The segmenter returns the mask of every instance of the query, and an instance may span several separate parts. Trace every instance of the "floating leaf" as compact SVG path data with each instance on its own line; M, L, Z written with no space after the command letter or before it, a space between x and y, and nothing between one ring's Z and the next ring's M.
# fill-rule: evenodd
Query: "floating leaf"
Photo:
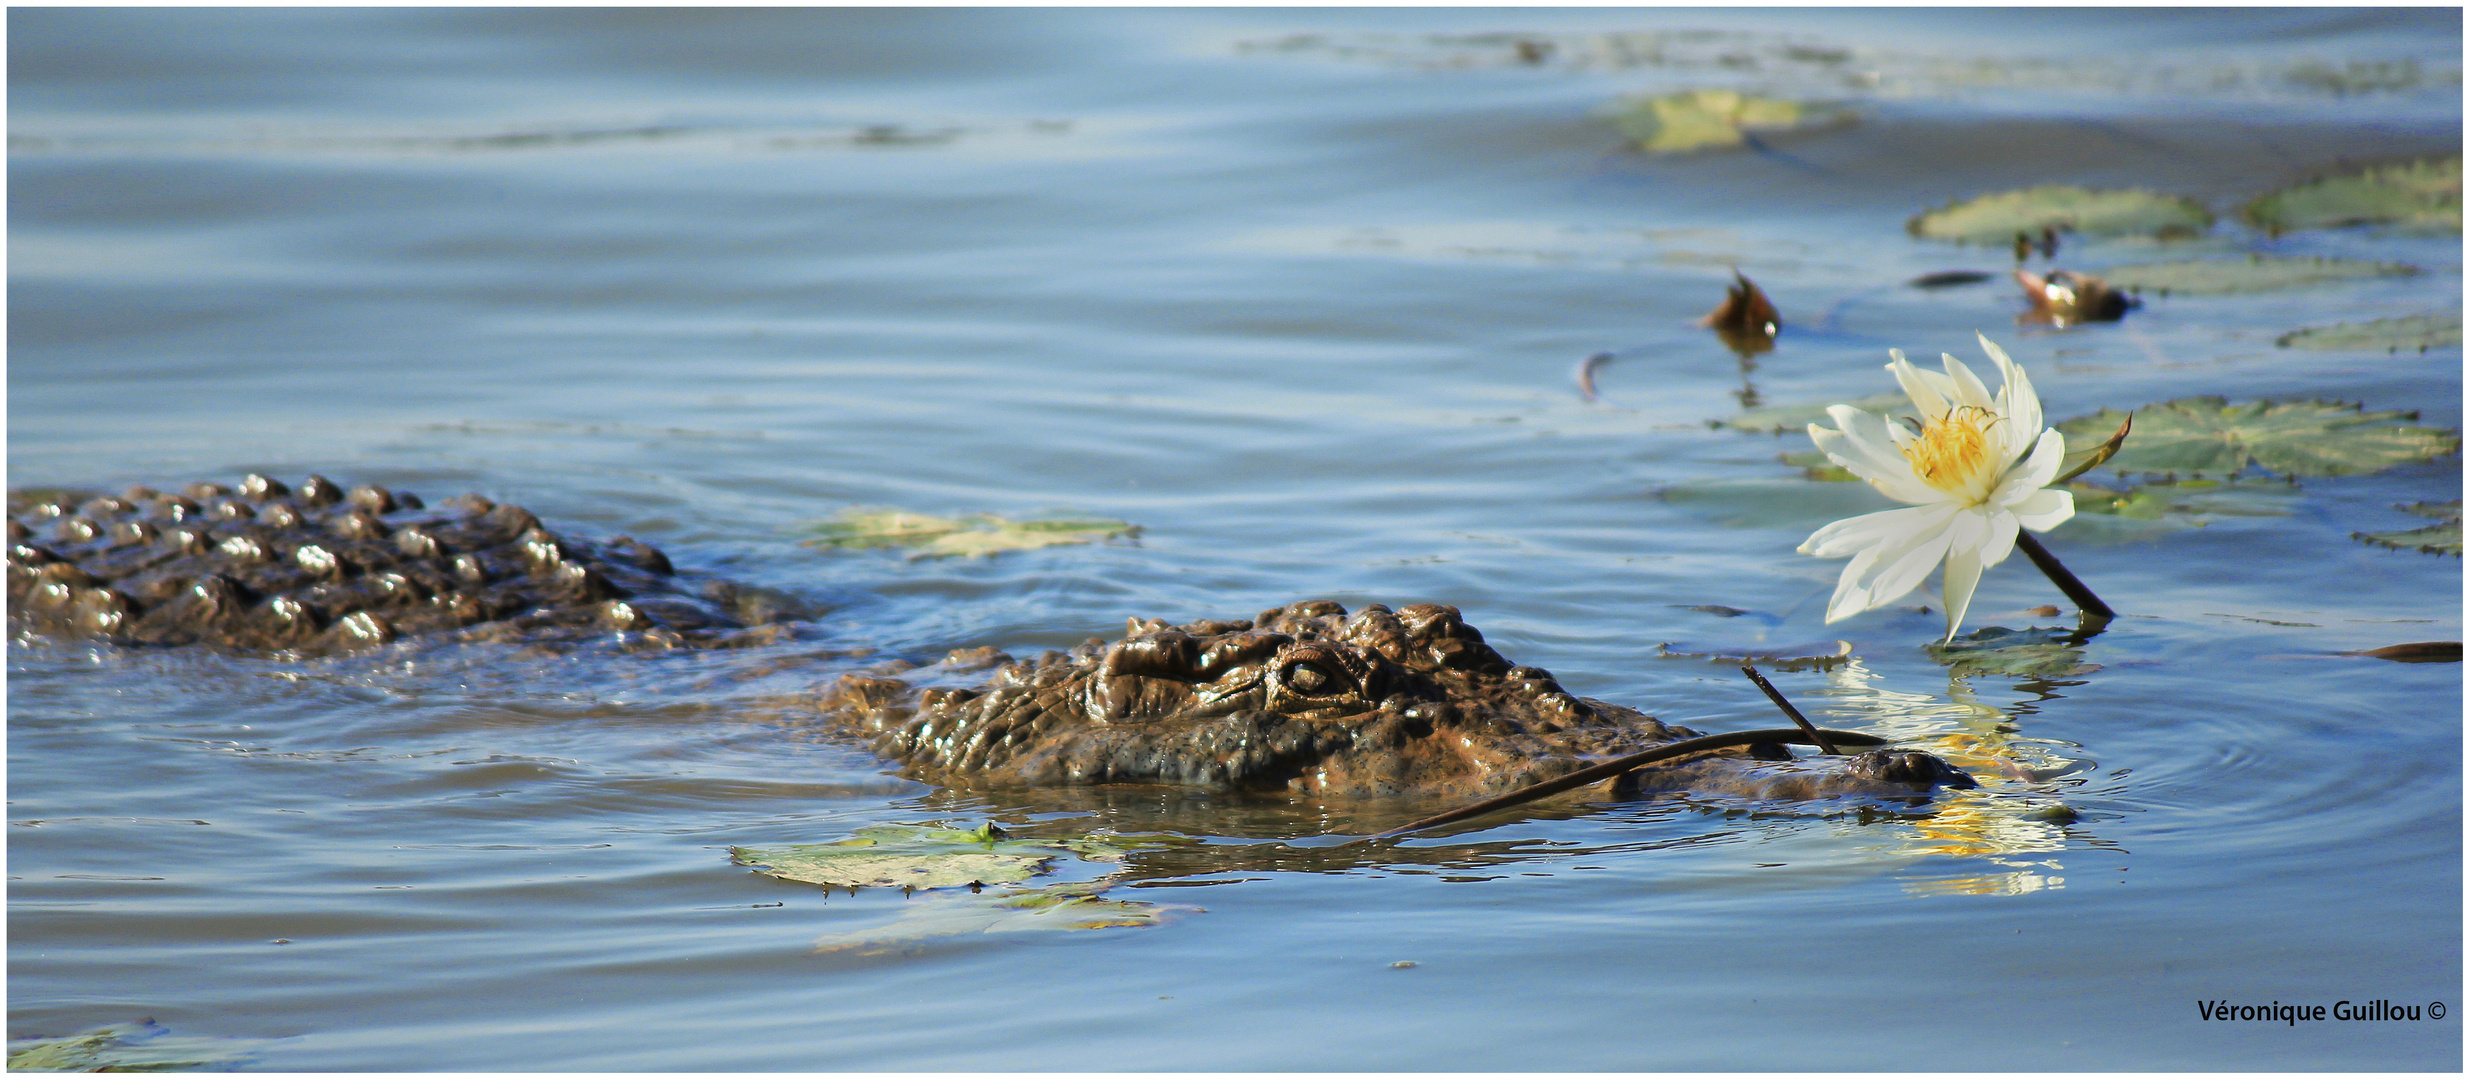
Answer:
M2081 513L2110 515L2141 520L2160 520L2179 507L2161 485L2121 489L2112 489L2093 484L2079 482L2065 485L2074 496L2076 509Z
M2123 489L2114 489L2078 480L2065 486L2074 496L2078 515L2067 526L2077 542L2146 539L2160 533L2208 526L2218 519L2287 516L2299 490L2285 482L2265 481L2244 483L2197 479L2169 483L2159 482Z
M1089 543L1121 536L1137 536L1140 527L1119 521L1096 519L1060 519L1013 521L990 513L948 518L891 509L852 509L842 510L833 520L810 527L815 537L803 542L806 546L848 549L911 547L919 549L914 557L993 554L997 552Z
M2325 257L2285 257L2250 255L2243 259L2208 259L2131 265L2111 268L2106 274L2110 288L2167 295L2174 293L2197 295L2270 291L2332 282L2419 274L2420 269L2405 264Z
M10 1071L106 1072L231 1070L245 1058L256 1041L209 1037L166 1037L167 1029L151 1020L101 1027L63 1037L10 1040L7 1067Z
M1760 434L1800 434L1812 423L1833 424L1826 410L1834 404L1847 404L1854 408L1890 417L1918 415L1902 393L1884 393L1847 402L1829 401L1770 406L1745 411L1732 417L1708 421L1709 425Z
M2037 237L2046 229L2101 236L2142 235L2170 238L2196 236L2212 226L2211 213L2196 200L2137 189L2098 190L2066 185L2047 185L1975 197L1918 214L1907 222L1908 233L1920 238L1979 244L2008 244L2021 234Z
M2462 225L2462 158L2457 155L2447 159L2385 166L2354 175L2321 179L2268 194L2246 205L2241 212L2249 222L2274 234L2295 229L2339 227L2370 224L2394 224L2413 229L2461 231Z
M2102 464L2115 456L2131 432L2134 417L2130 414L2121 420L2114 432L2098 443L2078 449L2079 439L2070 438L2067 442L2068 451L2051 483L2063 484Z
M2322 350L2380 350L2390 353L2410 350L2422 353L2432 348L2458 347L2463 341L2461 314L2455 312L2380 319L2358 324L2343 323L2328 327L2308 328L2283 335L2275 341L2278 346Z
M2423 553L2462 556L2462 501L2455 500L2447 503L2416 503L2397 507L2404 511L2439 520L2439 524L2410 530L2378 533L2353 532L2353 539L2397 550L2415 550Z
M2417 60L2379 61L2349 61L2339 68L2320 61L2307 61L2296 64L2283 73L2282 78L2292 85L2341 97L2357 94L2413 90L2444 79L2447 70L2440 67L2425 72ZM2453 70L2449 84L2457 88L2460 84L2459 71Z
M1176 838L1111 836L1052 839L1015 839L992 823L971 831L919 825L882 825L862 829L850 839L832 843L763 848L731 847L732 861L782 880L841 887L884 886L920 889L1016 883L1048 871L1056 858L1075 858L1098 861L1118 861L1129 851L1177 842Z
M2418 414L2397 410L2365 412L2362 405L2322 401L2229 403L2221 397L2195 397L2146 406L2136 411L2136 428L2121 451L2106 464L2121 473L2235 474L2251 463L2286 476L2328 476L2376 473L2404 463L2429 460L2460 449L2459 433L2407 423ZM2091 441L2124 422L2125 414L2106 409L2058 425L2070 441Z
M1947 642L1924 645L1925 651L1935 660L1948 666L1951 677L1984 674L2047 679L2079 676L2099 670L2099 665L2082 663L2083 654L2071 631L2044 628L2010 629L1999 627L1985 627Z
M1729 89L1703 89L1650 98L1631 98L1620 103L1612 121L1639 149L1651 152L1678 152L1743 145L1746 131L1789 129L1816 122L1842 119L1841 111L1807 106L1794 102L1748 96Z
M847 952L859 955L874 955L906 949L925 939L969 934L1083 930L1153 926L1180 912L1201 909L1104 898L1098 895L1101 885L1080 883L993 895L956 895L909 902L894 922L866 930L828 935L815 942L817 953Z

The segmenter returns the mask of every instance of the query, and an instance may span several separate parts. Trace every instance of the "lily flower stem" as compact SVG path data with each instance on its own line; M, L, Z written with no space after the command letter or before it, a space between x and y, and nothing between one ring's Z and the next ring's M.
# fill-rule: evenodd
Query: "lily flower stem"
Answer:
M2035 538L2029 532L2019 529L2015 544L2084 613L2106 619L2115 617L2116 613L2104 603Z
M1743 665L1742 671L1826 754L1836 756L1839 752L1829 739L1816 728L1753 666Z

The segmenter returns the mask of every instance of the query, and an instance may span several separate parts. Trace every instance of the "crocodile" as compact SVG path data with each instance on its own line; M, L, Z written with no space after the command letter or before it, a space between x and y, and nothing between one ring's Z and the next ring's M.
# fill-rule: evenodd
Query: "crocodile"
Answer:
M1318 795L1503 793L1547 781L1616 757L1703 735L1628 707L1570 694L1543 668L1511 664L1451 605L1365 605L1351 614L1334 600L1311 600L1262 611L1252 618L1171 623L1134 617L1112 644L1098 638L1024 662L988 649L954 653L941 668L997 670L979 687L915 686L913 673L846 674L821 694L821 706L870 736L877 754L905 762L913 774L950 786L1046 786L1137 783ZM1847 794L1913 797L1937 786L1972 787L1971 777L1925 752L1883 749L1847 756L1829 768L1808 769L1777 741L1722 748L1683 763L1624 774L1615 794L1686 790L1794 800Z
M922 779L953 787L1148 784L1315 795L1486 794L1510 791L1700 733L1613 703L1571 695L1544 669L1510 663L1449 605L1364 605L1352 614L1335 601L1311 599L1241 618L1187 622L1131 618L1122 637L1020 661L989 648L957 651L934 667L845 674L813 695L816 711ZM467 494L431 507L415 495L366 484L346 490L315 474L296 487L256 474L236 486L199 482L172 494L141 487L115 495L10 493L8 606L18 631L137 647L191 645L298 656L354 652L417 636L497 642L612 641L638 650L743 646L794 637L805 612L779 595L681 574L658 548L624 536L597 543L558 535L521 507ZM1929 753L1889 749L1800 763L1777 741L1718 748L1696 758L1625 774L1616 794L1685 790L1795 799L1844 794L1915 797L1972 780ZM973 686L945 684L993 669Z
M9 619L23 630L137 646L202 644L235 650L304 656L357 651L416 634L527 642L610 637L641 649L753 644L779 639L803 611L786 598L716 580L688 582L659 549L623 535L599 544L560 536L520 506L465 494L432 508L416 495L369 484L343 489L314 473L296 487L253 473L236 486L203 481L169 493L134 486L117 496L75 492L10 492L8 575Z

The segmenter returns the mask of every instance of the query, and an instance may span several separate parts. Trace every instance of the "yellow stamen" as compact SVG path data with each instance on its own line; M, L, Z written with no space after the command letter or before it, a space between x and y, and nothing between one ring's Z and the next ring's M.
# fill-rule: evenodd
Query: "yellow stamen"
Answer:
M1957 406L1940 418L1927 422L1918 437L1901 448L1917 475L1934 488L1955 495L1970 495L1989 459L1986 428L2000 419L1988 411L1972 406Z

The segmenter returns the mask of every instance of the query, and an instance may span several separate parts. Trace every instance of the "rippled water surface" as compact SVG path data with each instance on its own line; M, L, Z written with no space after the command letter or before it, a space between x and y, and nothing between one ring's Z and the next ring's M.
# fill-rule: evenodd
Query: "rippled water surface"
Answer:
M2052 419L2197 395L2357 402L2461 426L2461 351L2311 350L2275 344L2301 327L2460 310L2461 239L2368 226L2264 235L2236 218L2244 200L2347 164L2460 153L2459 11L171 11L16 10L10 14L9 485L161 486L261 472L517 501L567 532L647 538L687 569L780 590L822 613L791 642L706 656L430 647L316 661L13 640L9 661L9 1033L21 1040L149 1019L204 1060L262 1069L1642 1069L2461 1068L2461 668L2338 654L2462 634L2460 561L2353 539L2428 524L2395 506L2460 499L2459 457L2292 484L2258 474L2157 520L2083 513L2047 541L2124 616L2091 640L1989 668L1934 659L1935 594L1825 626L1837 563L1793 553L1813 527L1887 504L1778 459L1807 441L1713 425L1745 407L1851 401L1889 390L1884 350L1974 356L1986 330L2031 371ZM1774 677L1821 722L1904 737L1968 765L1984 785L1919 807L1574 797L1400 843L1344 842L1447 805L1407 799L1317 803L1148 789L960 793L906 780L797 704L845 671L987 645L1021 656L1119 632L1127 616L1231 617L1310 598L1455 604L1504 653L1590 695L1710 731L1774 725L1774 710L1725 663L1666 654L1664 642L1735 651L1841 638L1848 661ZM1904 221L1949 200L2042 182L2149 188L2203 199L2223 220L2192 241L2068 238L2036 270L2255 253L2381 259L2423 272L2268 293L2154 296L2115 324L2021 327L2010 251L1915 240ZM1057 873L1163 909L1158 926L1013 934L969 894L823 891L732 866L727 848L838 840L868 825L990 822L1027 834L1167 833L1204 843ZM1137 537L964 559L802 546L809 527L851 507L1130 521ZM1833 103L1851 120L1686 155L1628 150L1607 113L1621 97L1702 88ZM2198 1001L2444 1003L2441 1021L2206 1023ZM1773 296L1787 323L1773 351L1744 362L1699 324L1737 267ZM2066 602L2020 558L1989 572L1969 626L2072 627L2029 609ZM1967 268L1993 279L1939 290L1905 281ZM1601 352L1591 401L1572 371Z

